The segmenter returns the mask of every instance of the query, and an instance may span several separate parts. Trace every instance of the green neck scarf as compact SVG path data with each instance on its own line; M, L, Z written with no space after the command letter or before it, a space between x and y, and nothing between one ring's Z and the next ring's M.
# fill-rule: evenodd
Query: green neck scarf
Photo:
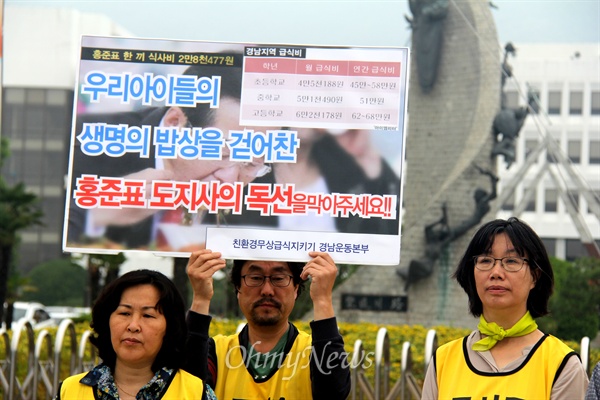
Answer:
M490 350L497 342L507 337L515 337L524 336L536 330L538 326L528 310L525 314L514 326L507 330L505 330L494 322L488 323L482 315L480 317L480 321L478 325L478 329L482 335L488 335L486 337L473 344L472 349L479 352Z

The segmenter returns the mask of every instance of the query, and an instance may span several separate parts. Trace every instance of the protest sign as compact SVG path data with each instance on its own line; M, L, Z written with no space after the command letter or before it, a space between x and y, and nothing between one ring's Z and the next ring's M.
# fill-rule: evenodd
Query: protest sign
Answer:
M408 48L337 47L184 41L83 36L74 110L63 248L67 252L129 252L144 251L173 256L187 256L193 250L206 247L221 251L226 258L308 260L307 251L329 251L340 263L397 264L399 260L402 187L401 183L408 70Z

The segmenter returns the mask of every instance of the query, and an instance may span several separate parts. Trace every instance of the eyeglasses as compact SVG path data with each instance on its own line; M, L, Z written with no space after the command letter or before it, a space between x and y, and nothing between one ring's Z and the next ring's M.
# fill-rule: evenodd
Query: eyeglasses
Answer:
M517 272L521 270L525 262L529 261L528 259L514 256L500 258L496 258L489 256L479 255L481 256L475 256L474 259L475 267L481 271L488 271L492 269L495 265L496 261L500 261L502 268L509 272Z
M291 275L281 274L277 274L269 276L262 275L256 274L247 274L242 277L245 283L249 287L259 287L264 284L266 279L269 279L272 286L277 287L287 287L291 282L293 278Z

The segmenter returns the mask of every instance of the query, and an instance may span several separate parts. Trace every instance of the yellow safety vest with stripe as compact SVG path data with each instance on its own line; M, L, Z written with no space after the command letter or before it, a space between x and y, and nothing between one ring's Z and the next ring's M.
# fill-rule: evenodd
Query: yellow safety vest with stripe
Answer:
M545 335L532 349L522 364L518 367L511 371L493 373L477 371L470 362L467 350L467 337L450 342L438 348L435 354L435 361L437 377L438 395L439 399L459 399L463 400L472 399L550 399L552 387L567 361L572 356L578 356L575 352L554 336Z
M244 360L247 350L244 346L240 346L239 335L224 336L218 335L214 337L217 360L217 376L215 392L217 399L222 400L308 400L312 399L312 394L310 372L310 360L312 349L312 336L304 332L299 332L290 350L285 356L283 363L273 374L262 379L255 379L247 369Z
M167 390L160 399L163 400L201 400L204 392L204 386L202 380L180 369L174 376ZM60 400L91 400L95 399L93 387L78 382L89 372L85 372L80 374L74 375L69 377L64 380L61 386L60 395Z

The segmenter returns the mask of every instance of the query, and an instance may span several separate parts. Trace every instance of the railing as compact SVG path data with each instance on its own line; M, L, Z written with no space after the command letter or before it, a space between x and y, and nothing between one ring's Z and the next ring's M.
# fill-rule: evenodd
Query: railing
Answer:
M25 320L18 322L12 333L12 340L6 331L0 330L5 351L6 357L0 361L0 386L3 400L19 400L50 399L54 397L61 378L85 371L98 363L95 347L88 344L91 331L84 332L78 345L74 323L69 319L64 319L58 327L54 343L48 330L44 329L40 331L34 344L34 333L31 323ZM18 364L21 360L18 350L22 335L27 339L27 349L25 357L27 364L26 373L22 380L17 376ZM60 369L65 350L69 357L68 370L62 372ZM86 356L86 347L90 350Z
M360 339L355 342L350 366L351 372L351 400L363 400L365 396L370 400L374 399L373 394L374 390L367 378L365 374L365 365L366 353L363 347L362 342Z
M589 377L591 373L592 366L590 366L590 338L588 337L583 337L580 343L580 355L583 367L588 375Z
M390 400L399 398L403 400L410 398L419 400L421 396L421 389L413 374L412 350L410 342L404 342L402 347L401 376L390 389L390 344L387 329L383 327L378 330L375 347L375 370L374 383L372 387L365 373L364 362L366 358L361 339L355 342L352 360L350 364L352 381L351 398L353 400L366 398L370 400ZM437 346L437 340L434 330L429 330L427 337L431 343L428 350L427 345L425 358L429 359Z

